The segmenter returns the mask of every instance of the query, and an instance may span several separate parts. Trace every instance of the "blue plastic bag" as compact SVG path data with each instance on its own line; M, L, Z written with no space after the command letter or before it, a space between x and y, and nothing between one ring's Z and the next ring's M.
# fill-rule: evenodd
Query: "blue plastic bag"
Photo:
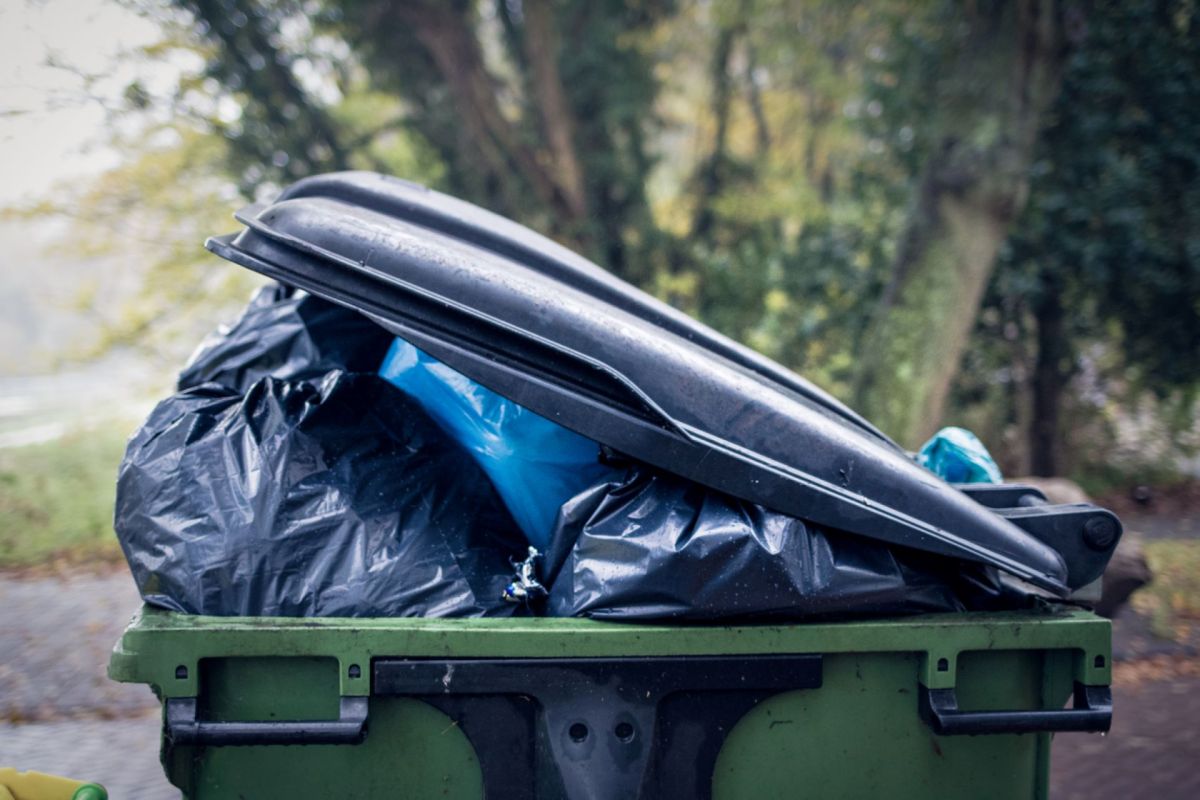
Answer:
M918 455L919 463L949 483L998 483L1002 481L1000 470L982 442L971 431L958 427L944 427L924 444Z
M417 401L436 423L474 457L495 487L519 527L534 547L546 552L560 506L586 488L616 472L599 461L599 445L499 395L446 366L405 341L396 339L384 359L378 374Z

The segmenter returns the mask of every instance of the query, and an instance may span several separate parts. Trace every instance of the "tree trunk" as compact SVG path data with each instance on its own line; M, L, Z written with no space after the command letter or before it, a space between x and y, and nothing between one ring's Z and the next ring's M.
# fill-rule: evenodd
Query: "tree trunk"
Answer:
M451 5L412 0L410 2L380 4L381 14L394 14L399 22L412 28L418 40L427 51L445 82L466 129L484 161L503 181L510 173L523 179L546 210L551 220L572 217L572 209L551 172L541 161L513 124L502 113L495 86L485 67L481 48L467 17Z
M722 28L718 36L712 62L712 78L713 88L712 111L716 125L712 152L700 171L697 187L697 196L690 237L694 241L703 240L710 232L717 218L711 204L719 194L727 171L728 147L728 130L732 96L731 61L736 41L741 32L740 26Z
M210 0L179 0L179 5L204 24L205 38L218 47L234 74L251 85L243 87L262 118L273 130L275 135L267 137L236 137L237 144L249 148L257 148L256 158L268 161L282 145L290 157L284 173L293 180L305 177L314 169L348 169L348 148L340 142L336 123L319 104L315 103L296 78L288 58L272 36L270 17L250 7L241 24L233 22L227 4ZM229 136L229 130L220 123L221 134ZM314 154L323 153L325 158L314 158ZM289 109L295 112L295 117L289 115Z
M747 40L746 47L746 66L745 77L748 103L755 123L755 129L757 152L758 158L765 158L770 150L772 138L757 75L757 60L754 47Z
M566 98L558 67L559 39L552 9L548 0L526 0L523 7L525 24L524 49L529 64L535 100L549 149L553 156L559 185L566 202L577 222L585 219L587 212L586 192L583 171L576 153L574 134L575 127L574 118Z
M937 118L931 121L938 138L925 163L905 235L898 248L891 281L863 341L856 392L858 407L874 422L906 446L914 447L941 424L946 398L976 316L998 250L1025 201L1031 160L1040 120L1057 91L1062 55L1056 6L1049 0L996 0L970 5L967 31L931 89L940 99Z
M1032 379L1032 417L1029 428L1030 463L1032 473L1037 476L1052 477L1057 474L1057 455L1061 398L1066 377L1063 367L1065 358L1064 309L1062 304L1061 289L1050 270L1044 274L1043 293L1033 310L1036 322L1037 354Z

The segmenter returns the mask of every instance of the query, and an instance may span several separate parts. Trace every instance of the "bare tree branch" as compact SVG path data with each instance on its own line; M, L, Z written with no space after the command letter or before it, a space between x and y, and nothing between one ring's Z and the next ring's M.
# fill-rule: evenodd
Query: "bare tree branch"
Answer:
M493 84L484 64L479 44L464 15L444 3L419 2L384 3L384 13L392 13L412 28L417 38L430 55L449 88L459 112L482 155L495 165L506 164L525 180L544 205L553 212L566 210L562 193L552 176L538 161L531 149L501 112ZM504 175L502 166L497 172Z

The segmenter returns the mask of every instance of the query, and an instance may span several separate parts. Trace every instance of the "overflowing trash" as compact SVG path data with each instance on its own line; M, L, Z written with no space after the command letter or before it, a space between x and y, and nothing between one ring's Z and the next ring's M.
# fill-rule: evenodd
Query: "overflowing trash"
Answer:
M981 565L957 565L942 559L826 529L637 465L631 465L624 475L581 494L563 507L555 537L560 549L557 568L551 576L550 614L632 620L669 619L710 620L844 617L977 609L1024 601L1019 595L1006 595L992 568Z
M456 372L401 339L396 339L384 358L378 373L420 404L445 432L471 454L490 479L533 547L547 549L560 505L612 471L598 459L600 445L532 412Z
M603 458L600 446L492 392L387 333L362 315L302 292L275 286L260 290L236 323L206 339L181 375L178 394L160 403L131 442L119 477L116 527L146 601L180 612L242 616L490 616L544 610L551 615L631 619L811 618L960 610L1001 594L989 567L959 564L806 523L627 460Z
M362 317L321 300L269 289L258 296L224 340L211 341L184 374L183 391L160 403L130 442L118 479L116 530L135 578L147 602L177 611L215 615L270 616L502 616L518 609L501 599L511 571L509 555L522 549L524 540L484 472L412 400L373 373L332 368L332 359L354 364L358 354L338 351L338 336L361 333ZM264 328L270 346L253 347L252 327L287 320L287 335ZM201 373L212 380L191 386ZM371 348L369 335L355 339Z
M183 391L207 384L216 384L243 394L260 379L268 376L281 380L292 380L323 375L334 370L369 373L374 372L394 339L362 315L304 292L273 283L258 291L235 323L214 332L202 342L179 376L178 389Z
M982 442L962 428L944 428L913 458L860 417L802 379L659 303L530 231L460 201L376 176L354 173L302 181L236 235L210 240L211 250L281 281L258 292L237 322L207 338L179 377L178 392L158 405L130 442L119 476L115 529L145 601L179 612L247 616L497 616L527 614L630 620L794 620L1009 608L1067 595L1099 577L1120 535L1115 516L1091 506L1051 507L1032 487L1006 486ZM1098 520L1116 535L1085 539Z

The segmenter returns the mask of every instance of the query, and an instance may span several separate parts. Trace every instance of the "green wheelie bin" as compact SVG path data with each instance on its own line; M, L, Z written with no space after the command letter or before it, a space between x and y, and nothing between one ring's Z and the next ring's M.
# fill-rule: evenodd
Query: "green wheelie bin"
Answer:
M200 542L151 542L144 560L122 540L147 602L114 648L108 674L117 681L149 684L162 702L162 761L169 780L188 798L596 798L895 797L1046 798L1052 738L1056 733L1108 731L1111 719L1111 625L1068 600L1098 580L1121 535L1114 515L1087 504L1054 506L1031 486L946 484L866 421L801 378L642 294L568 251L506 220L424 188L376 175L351 172L301 181L274 203L241 212L245 231L208 242L216 254L351 310L493 392L613 452L703 488L870 544L1003 575L1023 600L1018 609L891 615L868 612L841 616L777 607L761 619L737 613L687 616L688 587L648 587L649 606L623 621L572 615L452 618L409 616L210 616L165 609L166 568L177 586L231 587L230 572L201 581L179 560L194 543L210 558L233 560L217 535ZM649 581L642 553L606 570L589 567L595 593ZM724 551L716 549L703 565L709 580L722 580ZM218 463L199 494L208 503L225 480ZM766 591L765 580L745 573L735 593ZM176 511L170 502L145 514L157 525ZM166 537L201 529L185 518ZM185 442L212 428L206 424L178 433ZM268 588L285 575L246 578ZM669 595L671 605L657 615L653 603ZM154 502L158 484L136 497Z
M147 607L136 617L114 650L108 672L117 681L149 683L164 704L162 760L169 778L188 798L375 797L599 797L1046 798L1053 732L1106 730L1111 717L1110 623L1085 611L929 615L890 620L774 626L654 626L555 618L489 620L220 618L183 615Z

